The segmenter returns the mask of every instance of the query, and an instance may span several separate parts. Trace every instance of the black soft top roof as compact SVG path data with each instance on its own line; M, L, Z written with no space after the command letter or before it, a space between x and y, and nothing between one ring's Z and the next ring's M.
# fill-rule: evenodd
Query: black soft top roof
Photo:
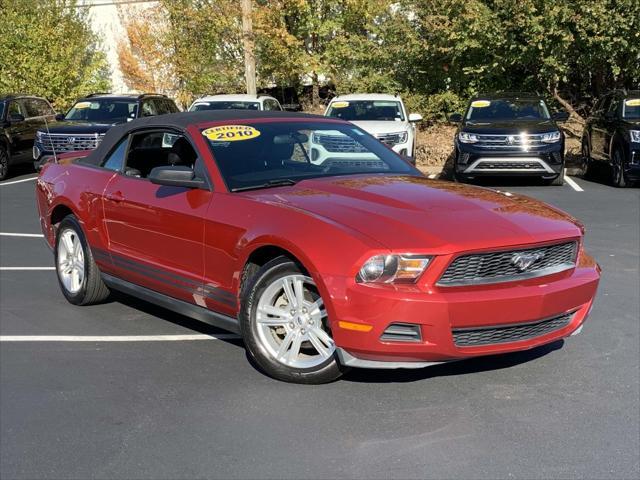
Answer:
M278 118L283 118L302 121L318 120L320 119L327 120L326 116L278 111L217 110L205 110L193 112L183 112L140 118L129 122L116 125L109 129L99 147L81 161L85 163L98 165L107 153L111 151L123 137L136 130L158 127L163 128L168 127L184 131L188 126L229 120L230 121ZM338 120L332 118L331 121Z

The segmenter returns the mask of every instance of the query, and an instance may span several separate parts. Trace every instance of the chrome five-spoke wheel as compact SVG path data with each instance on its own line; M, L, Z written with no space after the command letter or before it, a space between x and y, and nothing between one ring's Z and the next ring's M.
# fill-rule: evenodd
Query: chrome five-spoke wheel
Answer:
M72 229L66 229L60 233L60 240L58 243L57 268L60 279L64 287L69 293L74 294L80 291L85 275L85 262L83 246L76 232Z
M332 357L335 351L335 345L327 330L327 316L323 302L312 279L302 274L294 274L278 278L268 285L259 298L256 314L257 332L261 344L278 362L291 367L303 369L315 367L325 362Z

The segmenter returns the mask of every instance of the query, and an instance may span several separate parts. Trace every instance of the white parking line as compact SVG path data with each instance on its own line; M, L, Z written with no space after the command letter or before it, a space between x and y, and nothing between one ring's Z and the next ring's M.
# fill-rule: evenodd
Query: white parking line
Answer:
M574 189L575 191L582 192L584 191L583 188L578 185L571 177L567 176L567 173L565 168L565 176L564 178L566 183Z
M55 267L0 267L0 271L46 271L55 270Z
M31 177L24 179L12 181L2 182L0 182L0 186L16 184L25 182L35 180L37 179L37 175L36 177Z
M214 335L198 334L166 335L122 335L100 336L38 335L4 335L0 336L0 342L144 342L167 341L183 341L206 340L216 340L237 339L241 338L238 334L218 334Z
M18 233L0 232L0 236L15 237L23 237L38 238L42 238L45 236L42 234L38 234L22 233Z

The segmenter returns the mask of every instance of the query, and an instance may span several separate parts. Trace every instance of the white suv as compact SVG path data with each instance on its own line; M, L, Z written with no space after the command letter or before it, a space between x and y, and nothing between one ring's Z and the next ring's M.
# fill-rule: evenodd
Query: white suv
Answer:
M339 118L350 121L377 138L402 156L413 157L415 152L416 127L415 123L422 120L422 116L414 113L408 114L400 97L386 94L353 94L334 97L329 104L325 112L325 116ZM314 163L321 163L326 158L333 156L334 144L334 139L312 138L312 149L318 149L314 154ZM342 150L342 155L347 152Z
M205 96L195 100L187 111L215 110L236 109L247 110L270 111L268 110L282 111L283 109L277 99L268 95L260 94L256 95L242 94L232 94L228 95L219 95Z

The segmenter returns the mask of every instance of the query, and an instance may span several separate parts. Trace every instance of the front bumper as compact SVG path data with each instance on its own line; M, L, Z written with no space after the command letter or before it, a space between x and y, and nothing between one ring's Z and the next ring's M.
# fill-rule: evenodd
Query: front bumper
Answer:
M463 287L436 287L434 279L403 287L362 285L344 277L332 277L324 281L332 302L327 306L332 323L332 332L341 361L347 365L374 368L414 368L472 357L525 350L556 341L571 335L579 330L590 311L599 281L600 269L591 257L581 252L579 263L574 269L544 277L498 284ZM569 313L573 314L567 324L560 328L522 340L473 346L459 346L454 339L454 330L527 324ZM389 341L381 338L391 323L398 323L418 325L421 335L420 341ZM356 330L351 327L355 324L363 327ZM431 267L437 267L435 260Z
M498 150L482 148L456 142L456 150L455 169L458 176L476 177L481 176L533 176L551 179L559 175L564 167L564 145L552 145L530 151L514 150Z
M625 172L629 178L629 179L633 181L640 180L640 144L635 143L635 144L632 143L627 153L628 157L628 161L626 163L626 167Z

